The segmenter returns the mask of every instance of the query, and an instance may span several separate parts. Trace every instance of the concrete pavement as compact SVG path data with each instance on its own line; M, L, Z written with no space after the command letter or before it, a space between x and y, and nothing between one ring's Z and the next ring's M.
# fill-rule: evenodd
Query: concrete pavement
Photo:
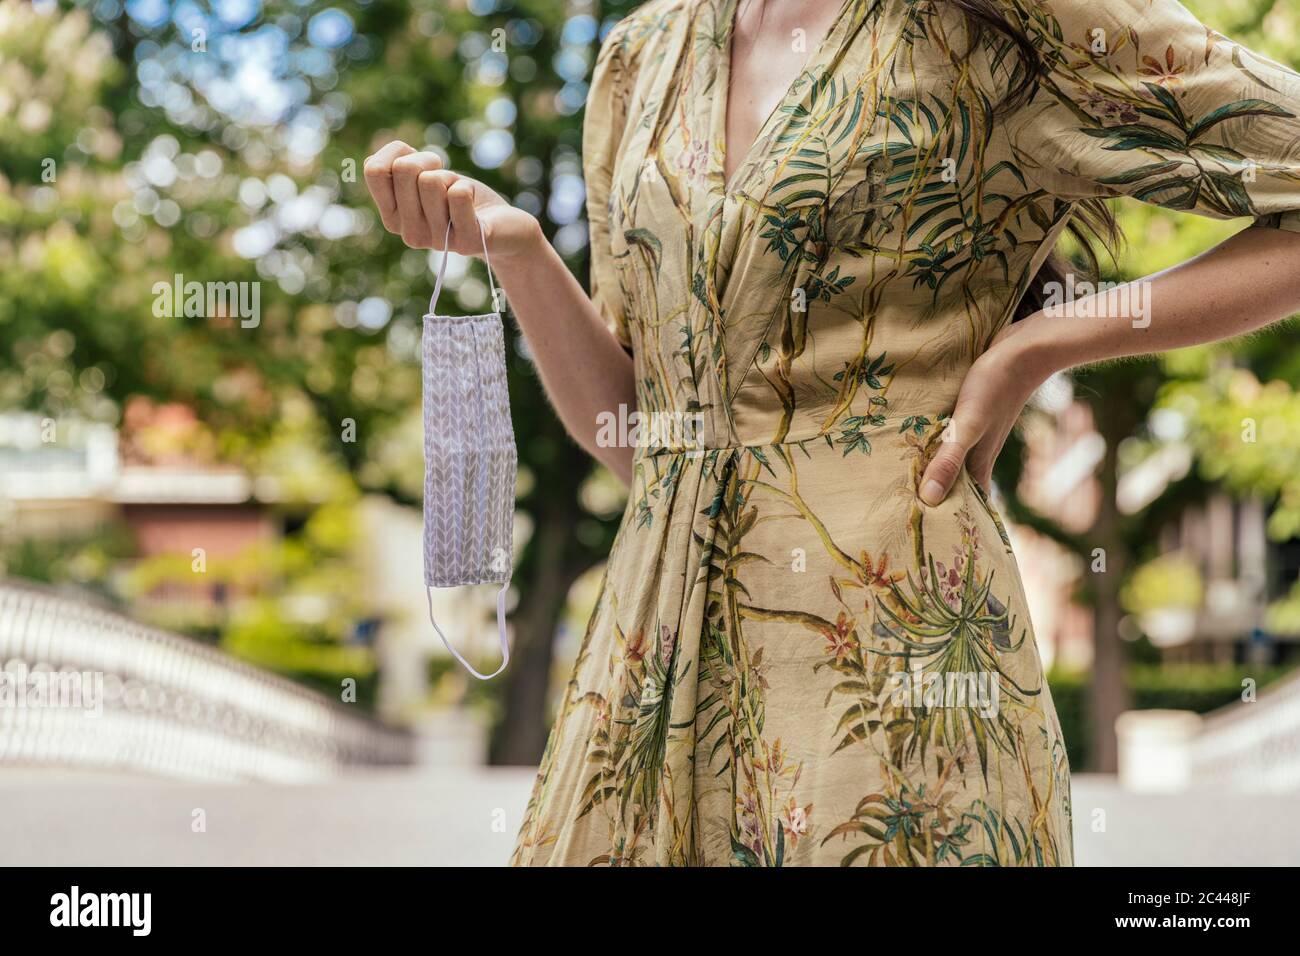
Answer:
M197 784L150 778L52 769L7 767L0 770L0 865L501 865L509 855L533 777L531 770L440 767L373 772L324 784L294 785ZM1293 865L1300 861L1300 830L1296 795L1246 795L1211 791L1165 796L1121 792L1112 778L1078 774L1073 787L1076 855L1079 865Z

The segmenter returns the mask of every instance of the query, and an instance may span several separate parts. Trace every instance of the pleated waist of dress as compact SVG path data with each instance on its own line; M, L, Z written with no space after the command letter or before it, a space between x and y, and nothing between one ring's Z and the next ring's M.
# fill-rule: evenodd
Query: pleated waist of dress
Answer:
M778 441L720 441L703 434L675 434L670 441L664 433L644 435L633 443L636 456L675 456L696 457L715 452L751 451L769 448L791 448L810 452L817 448L837 449L846 456L856 451L870 453L872 443L891 438L906 440L907 436L926 442L939 436L948 422L950 412L942 411L901 416L871 416L849 415L838 419L830 426L814 434L798 437L788 437Z

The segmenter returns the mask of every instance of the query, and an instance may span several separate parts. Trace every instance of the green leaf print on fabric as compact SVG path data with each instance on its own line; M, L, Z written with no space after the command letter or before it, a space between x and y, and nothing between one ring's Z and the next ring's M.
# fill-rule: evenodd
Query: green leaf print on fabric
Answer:
M735 0L650 0L613 28L602 44L591 82L583 145L594 300L612 332L633 352L639 413L700 420L699 449L638 448L626 512L521 827L513 862L526 865L889 866L1052 866L1073 864L1069 764L1008 533L983 490L966 474L940 506L923 506L916 487L949 422L965 373L1009 320L1030 278L1084 201L1121 196L1211 216L1256 216L1262 225L1300 231L1300 76L1210 31L1173 0L992 0L1045 58L1025 98L995 109L1020 68L1011 41L991 30L975 45L963 13L946 0L848 0L727 182L725 118Z

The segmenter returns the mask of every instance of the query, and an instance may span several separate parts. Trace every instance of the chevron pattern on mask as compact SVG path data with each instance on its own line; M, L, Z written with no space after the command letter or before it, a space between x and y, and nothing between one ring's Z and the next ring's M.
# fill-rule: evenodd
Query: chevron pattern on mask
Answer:
M448 258L444 253L429 310L423 321L422 368L425 475L423 540L425 581L431 622L448 649L472 675L484 680L499 674L509 661L509 650L505 627L505 597L512 572L513 520L517 457L509 405L502 319L499 312L464 317L440 316L435 312ZM497 614L502 663L494 673L485 675L472 668L434 621L429 588L498 583ZM484 252L494 304L498 297L484 239Z

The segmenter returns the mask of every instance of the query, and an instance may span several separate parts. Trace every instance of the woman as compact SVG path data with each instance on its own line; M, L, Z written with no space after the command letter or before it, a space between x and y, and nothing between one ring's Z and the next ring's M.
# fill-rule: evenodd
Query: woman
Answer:
M873 865L1071 865L1069 767L1011 550L985 489L996 454L1033 390L1058 369L1209 341L1259 328L1300 308L1300 77L1204 28L1172 0L656 0L623 19L604 40L592 82L583 139L594 286L589 300L529 216L430 155L393 142L367 161L366 174L386 227L417 248L438 247L450 220L453 251L474 254L480 226L550 397L573 436L631 487L601 593L541 767L513 860L516 864ZM1259 222L1207 254L1071 313L1038 293L1056 239L1116 195L1218 217L1254 216ZM622 406L639 408L654 440L610 447L599 424Z

